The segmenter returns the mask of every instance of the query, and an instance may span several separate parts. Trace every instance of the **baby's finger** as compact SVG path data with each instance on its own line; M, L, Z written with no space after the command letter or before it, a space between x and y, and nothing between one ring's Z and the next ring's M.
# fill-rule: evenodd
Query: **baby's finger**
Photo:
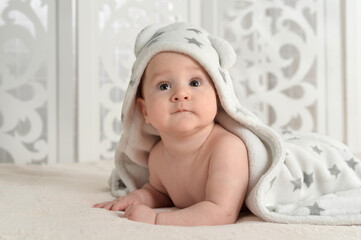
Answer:
M102 207L107 210L111 210L111 209L114 204L113 200L112 202L109 202Z
M120 201L116 201L113 205L111 209L112 211L116 211L123 210L126 208L124 202Z
M98 203L93 205L94 208L103 208L103 206L104 206L109 202L101 202L103 203Z
M125 210L130 206L134 204L133 202L125 199L123 199L120 201L118 200L114 205L112 209L113 210L114 208L114 211Z
M126 218L127 218L132 215L134 209L134 205L131 205L133 206L128 206L130 207L126 208L124 215L121 217Z

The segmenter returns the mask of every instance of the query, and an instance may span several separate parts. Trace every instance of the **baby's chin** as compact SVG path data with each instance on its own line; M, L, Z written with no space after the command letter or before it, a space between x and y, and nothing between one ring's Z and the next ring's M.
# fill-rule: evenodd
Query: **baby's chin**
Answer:
M200 131L201 131L206 128L209 127L210 124L203 124L195 123L191 121L181 121L176 123L175 123L173 128L170 129L172 130L167 131L168 134L172 134L176 135L183 136L191 135Z

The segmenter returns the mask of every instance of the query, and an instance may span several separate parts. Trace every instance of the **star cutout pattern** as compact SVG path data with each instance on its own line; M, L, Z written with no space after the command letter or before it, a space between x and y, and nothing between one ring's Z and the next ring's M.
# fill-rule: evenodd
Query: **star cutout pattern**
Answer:
M194 38L184 38L188 40L188 43L197 45L200 49L203 45L203 44L198 41Z
M331 168L327 169L329 170L331 175L335 176L336 179L338 176L341 172L337 167L335 163Z
M305 172L303 172L303 177L304 177L303 181L309 189L310 185L311 186L314 181L313 176L313 172L312 172L309 174L308 174Z
M302 178L299 178L290 182L294 185L294 190L292 191L295 191L299 189L301 189L302 184L301 179Z
M319 207L318 203L316 201L313 206L307 206L307 207L310 211L310 215L320 215L321 212L325 210L325 209Z
M355 166L359 163L355 161L354 158L349 159L351 160L346 161L347 165L352 169L355 170Z

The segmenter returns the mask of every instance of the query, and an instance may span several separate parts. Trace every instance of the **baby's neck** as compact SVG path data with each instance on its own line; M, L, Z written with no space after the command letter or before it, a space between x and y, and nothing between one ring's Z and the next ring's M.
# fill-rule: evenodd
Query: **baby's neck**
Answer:
M192 159L199 151L207 140L211 134L215 126L215 123L212 123L201 129L191 134L177 135L176 136L168 134L162 134L161 136L163 144L164 152L165 154L170 156L171 158L176 160L179 159Z

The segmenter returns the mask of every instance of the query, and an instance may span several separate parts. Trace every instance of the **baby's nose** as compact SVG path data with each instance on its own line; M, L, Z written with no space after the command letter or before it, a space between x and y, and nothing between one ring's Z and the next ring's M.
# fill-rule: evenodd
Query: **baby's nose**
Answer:
M176 102L179 101L183 101L183 100L187 101L191 100L191 98L190 94L183 90L180 90L176 91L174 95L172 97L172 101Z

